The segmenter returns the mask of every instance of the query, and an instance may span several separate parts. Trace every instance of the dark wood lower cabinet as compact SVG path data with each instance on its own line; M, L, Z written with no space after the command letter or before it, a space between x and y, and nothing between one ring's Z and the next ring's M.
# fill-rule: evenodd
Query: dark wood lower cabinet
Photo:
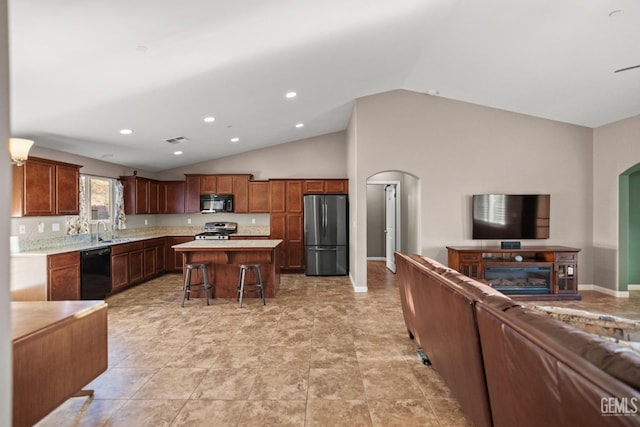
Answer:
M47 299L52 301L71 300L79 300L81 296L80 293L80 251L64 253L47 256L48 269L47 274Z
M116 290L129 284L129 253L120 253L122 254L112 255L111 260L112 282L112 290Z
M166 251L166 271L178 272L183 270L183 261L182 254L175 251L172 247L174 245L188 242L194 240L194 236L172 236L167 238Z

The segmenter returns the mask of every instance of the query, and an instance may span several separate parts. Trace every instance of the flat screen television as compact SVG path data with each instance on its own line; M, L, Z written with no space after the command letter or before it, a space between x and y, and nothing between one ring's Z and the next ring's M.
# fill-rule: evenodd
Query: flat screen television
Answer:
M550 194L524 195L498 194L482 194L473 196L472 217L472 239L549 239L550 199Z

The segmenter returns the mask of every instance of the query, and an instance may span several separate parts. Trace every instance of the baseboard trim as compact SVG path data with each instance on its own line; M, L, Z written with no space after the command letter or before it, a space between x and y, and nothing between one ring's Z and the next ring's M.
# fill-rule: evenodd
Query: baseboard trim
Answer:
M586 284L588 285L581 284L578 288L579 291L583 290L590 291L594 291L602 293L618 298L629 298L629 291L620 291L602 287L591 284ZM632 285L635 286L637 285Z
M367 257L367 261L386 261L386 257Z
M631 291L640 291L640 284L629 284L628 286L628 290Z

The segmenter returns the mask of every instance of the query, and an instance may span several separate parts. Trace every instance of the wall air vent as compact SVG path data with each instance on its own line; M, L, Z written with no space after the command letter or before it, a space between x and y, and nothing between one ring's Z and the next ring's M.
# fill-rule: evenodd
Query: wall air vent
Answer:
M164 140L167 142L171 144L176 144L189 141L189 139L185 137L181 136L176 136L178 137L174 137Z

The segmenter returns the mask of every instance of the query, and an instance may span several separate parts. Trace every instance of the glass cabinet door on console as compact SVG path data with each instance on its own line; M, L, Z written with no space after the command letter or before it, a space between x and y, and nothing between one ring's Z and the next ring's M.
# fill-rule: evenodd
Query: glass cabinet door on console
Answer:
M459 271L463 274L469 277L476 279L483 279L484 274L482 262L482 253L466 253L460 255L459 264Z
M556 253L555 258L556 273L555 275L557 293L577 293L577 263L576 261L577 253Z

